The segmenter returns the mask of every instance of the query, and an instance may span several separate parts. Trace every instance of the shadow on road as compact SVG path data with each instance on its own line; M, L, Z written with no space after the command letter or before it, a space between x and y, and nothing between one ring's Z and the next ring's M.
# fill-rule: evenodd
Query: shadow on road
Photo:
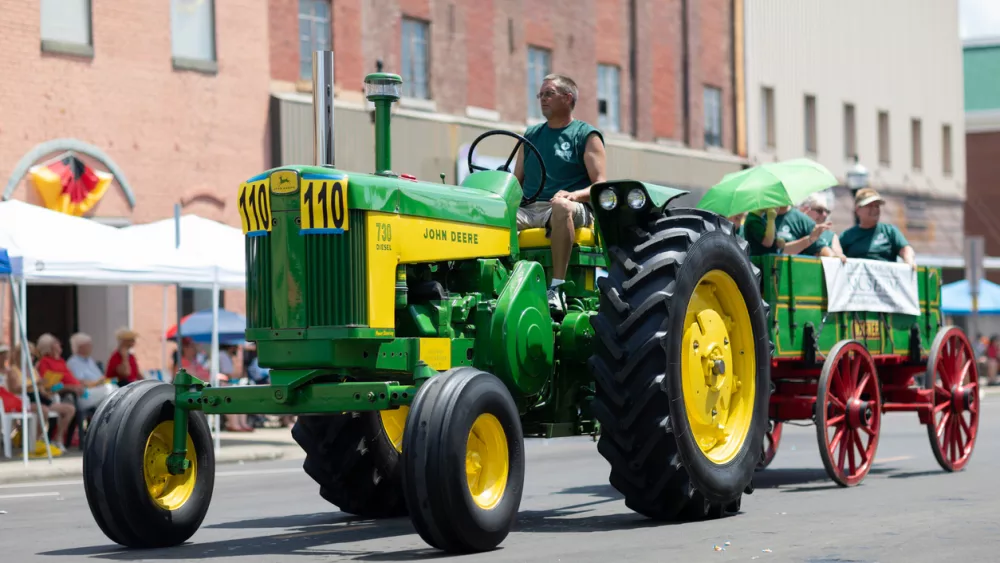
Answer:
M282 533L209 542L194 541L175 548L155 550L129 550L113 544L104 546L48 551L39 555L67 557L77 560L84 557L116 561L161 560L209 560L214 558L246 556L328 555L366 561L403 561L446 557L439 551L428 548L402 550L392 552L336 549L337 544L343 544L412 535L416 533L409 518L395 518L376 521L333 512L262 518L212 524L204 529L247 530L282 530ZM521 510L514 533L584 533L671 525L671 523L655 522L635 513L595 514L595 509L609 503L622 501L621 495L608 484L563 489L555 494L591 497L583 502L546 510Z
M767 469L758 472L754 475L753 484L756 489L778 489L782 492L788 493L799 492L811 492L836 489L841 488L828 475L822 467L816 468L795 468ZM881 475L891 479L905 479L936 475L942 471L901 472L898 468L879 464L871 469L867 477Z

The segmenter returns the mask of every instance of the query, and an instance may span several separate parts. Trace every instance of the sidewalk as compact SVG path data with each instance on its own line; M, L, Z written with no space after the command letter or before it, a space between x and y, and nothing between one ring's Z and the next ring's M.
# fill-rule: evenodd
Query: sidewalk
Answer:
M242 433L222 432L221 449L216 455L216 464L282 459L300 459L304 457L302 450L291 438L291 428L260 428L251 433ZM15 450L15 458L9 459L0 457L0 484L27 482L55 478L78 477L82 476L82 452L77 448L72 448L59 458L53 458L51 465L47 458L29 459L28 466L24 465L20 448Z

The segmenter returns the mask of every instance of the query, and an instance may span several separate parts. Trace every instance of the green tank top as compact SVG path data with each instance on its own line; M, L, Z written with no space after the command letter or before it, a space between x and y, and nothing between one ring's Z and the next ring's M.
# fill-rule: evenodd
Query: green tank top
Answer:
M567 127L559 129L550 128L546 122L529 127L524 135L538 150L544 162L546 174L546 181L543 192L538 196L538 201L549 201L559 190L575 191L588 187L591 183L584 160L584 156L587 140L591 134L597 134L603 144L604 140L599 130L583 121L574 119ZM523 191L526 197L531 197L539 187L540 169L537 159L529 149L524 149L524 176Z

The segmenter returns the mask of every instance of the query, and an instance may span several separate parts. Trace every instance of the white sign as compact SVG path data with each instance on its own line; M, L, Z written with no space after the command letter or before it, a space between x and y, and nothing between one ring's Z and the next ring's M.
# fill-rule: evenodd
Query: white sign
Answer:
M972 296L978 296L980 282L982 277L984 262L984 237L980 236L967 236L965 239L965 269L966 279L969 285L969 289Z
M845 265L837 257L822 257L828 299L827 312L843 312L847 311L897 313L916 316L920 314L919 298L916 271L908 264L862 259L849 259Z
M460 185L470 173L468 166L468 154L471 144L464 144L459 148L458 158L456 164L456 184ZM472 160L475 165L484 167L491 170L496 170L503 166L506 162L506 157L496 157L480 154L481 147L477 147L477 153ZM506 171L513 173L514 163L513 159Z

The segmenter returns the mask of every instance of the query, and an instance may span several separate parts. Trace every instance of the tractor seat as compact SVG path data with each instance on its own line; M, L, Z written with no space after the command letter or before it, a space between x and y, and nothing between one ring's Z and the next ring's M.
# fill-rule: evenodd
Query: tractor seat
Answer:
M521 249L547 248L551 246L551 239L546 238L546 228L531 228L519 232L518 237L518 242ZM593 228L576 228L575 235L575 244L579 246L595 246L595 237Z

